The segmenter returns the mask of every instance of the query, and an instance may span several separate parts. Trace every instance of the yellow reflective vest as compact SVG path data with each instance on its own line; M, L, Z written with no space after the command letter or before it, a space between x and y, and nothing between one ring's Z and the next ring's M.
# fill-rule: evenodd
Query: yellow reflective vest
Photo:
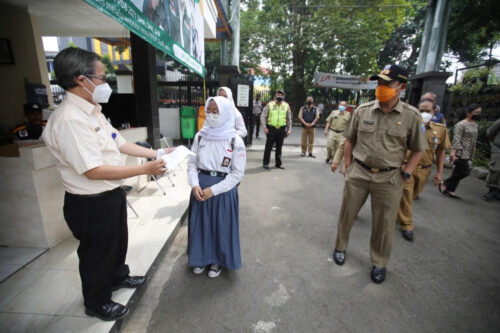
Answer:
M268 124L271 126L278 128L285 126L286 126L287 117L287 113L289 108L289 105L285 102L284 101L279 105L274 101L273 101L268 104L269 115L268 118Z

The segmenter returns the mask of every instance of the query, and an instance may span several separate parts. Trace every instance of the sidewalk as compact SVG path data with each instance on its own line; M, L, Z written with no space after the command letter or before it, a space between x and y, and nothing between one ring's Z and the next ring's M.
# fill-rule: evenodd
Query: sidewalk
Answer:
M55 247L45 252L23 268L0 283L0 332L108 332L117 328L118 322L106 322L85 315L81 290L81 283L78 271L78 259L76 251L79 242L71 236ZM174 188L166 177L161 178L159 182L167 194L162 193L153 181L141 192L137 192L137 178L129 179L124 183L135 187L126 197L139 215L138 219L129 208L128 214L129 238L127 262L131 270L131 275L151 275L155 268L155 262L167 248L188 208L190 188L187 182L187 169L186 162L174 170L176 176L170 176L175 184ZM121 289L113 293L113 301L132 306L141 293L141 289Z

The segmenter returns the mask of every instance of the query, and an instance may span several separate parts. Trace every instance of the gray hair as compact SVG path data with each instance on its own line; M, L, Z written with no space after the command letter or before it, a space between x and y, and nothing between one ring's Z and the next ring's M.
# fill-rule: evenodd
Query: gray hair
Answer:
M54 69L56 78L58 83L63 89L67 90L78 85L74 80L81 75L91 75L95 74L95 62L100 60L100 56L96 53L78 48L68 47L57 54L54 60Z
M424 98L422 97L428 94L431 95L433 100L434 100L435 102L437 97L435 93L429 91L429 92L424 93L421 97L421 99L426 99Z

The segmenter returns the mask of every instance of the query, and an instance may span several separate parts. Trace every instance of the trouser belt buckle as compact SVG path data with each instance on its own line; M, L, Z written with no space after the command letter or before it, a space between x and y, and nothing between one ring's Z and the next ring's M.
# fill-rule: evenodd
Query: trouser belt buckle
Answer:
M370 172L375 173L379 173L380 171L380 169L378 168L372 168L371 167Z
M215 177L217 176L217 172L215 171L210 171L210 176Z

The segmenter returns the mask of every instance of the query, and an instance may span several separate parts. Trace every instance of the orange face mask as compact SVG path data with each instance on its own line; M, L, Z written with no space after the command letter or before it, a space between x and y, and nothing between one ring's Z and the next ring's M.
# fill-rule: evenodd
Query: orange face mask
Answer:
M383 85L379 85L376 89L375 94L376 98L381 102L386 102L390 100L397 94L395 88L391 88L387 86Z

